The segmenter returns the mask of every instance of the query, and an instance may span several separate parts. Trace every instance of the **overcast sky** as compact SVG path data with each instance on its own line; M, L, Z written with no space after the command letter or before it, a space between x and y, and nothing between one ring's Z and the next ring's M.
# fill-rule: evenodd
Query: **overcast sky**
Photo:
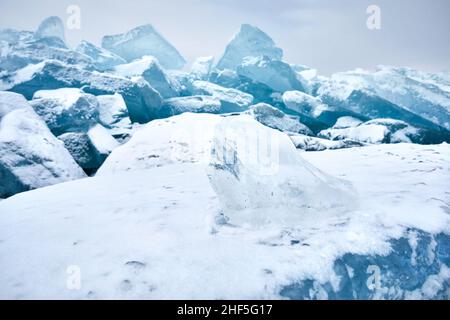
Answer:
M249 23L257 26L270 35L285 52L285 60L291 63L305 64L317 68L322 75L357 68L372 68L379 64L416 67L423 70L438 71L450 69L450 0L444 0L238 0L43 0L0 0L0 28L35 30L41 21L48 16L56 15L66 21L68 16L66 12L68 6L74 4L81 8L81 30L67 30L66 34L69 44L76 45L82 38L100 45L102 35L121 33L139 25L150 23L173 44L188 61L192 61L195 57L211 55L220 57L227 43L242 23ZM371 31L366 27L366 8L374 3L382 9L381 30Z

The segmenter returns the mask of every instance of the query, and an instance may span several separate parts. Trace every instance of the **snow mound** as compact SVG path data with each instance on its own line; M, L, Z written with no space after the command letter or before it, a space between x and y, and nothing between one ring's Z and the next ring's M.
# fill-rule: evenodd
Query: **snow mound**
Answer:
M163 67L169 69L180 69L187 63L177 50L160 34L150 25L145 25L136 28L123 34L109 36L105 36L102 41L102 47L116 54L130 62L148 55L156 57Z
M352 188L348 183L327 175L314 167L302 158L287 135L280 132L261 125L249 116L223 118L215 129L212 146L212 158L209 175L210 181L222 204L224 213L232 224L257 226L268 224L297 225L304 215L315 215L325 210L338 213L349 209L355 200Z
M217 69L229 69L233 70L240 65L245 57L254 56L252 57L266 56L272 59L281 60L283 56L283 51L275 45L274 41L264 32L256 27L247 24L243 24L240 30L233 38L227 47L224 54L217 65Z
M450 219L444 202L448 202L448 171L450 167L450 150L448 145L427 146L402 144L372 146L359 149L303 153L303 157L316 167L335 176L343 176L355 186L359 195L359 210L338 215L324 211L319 215L303 215L300 225L284 227L247 228L213 219L221 210L220 204L208 180L204 167L193 164L179 164L98 176L25 193L0 202L0 256L9 258L0 260L0 298L5 299L255 299L304 299L319 298L342 299L425 298L448 299L450 253L449 249ZM368 266L380 266L382 289L371 291L367 286ZM81 270L81 290L67 290L68 271Z
M125 171L133 171L165 166L173 164L200 163L206 165L210 159L211 149L211 141L216 124L222 119L220 115L184 113L184 114L166 119L153 121L144 126L134 134L130 141L114 150L97 173L99 175L105 175Z
M58 17L57 16L53 16L46 19L41 23L36 32L36 36L39 38L44 38L53 37L58 38L64 42L65 40L65 33L64 24L62 20Z
M7 197L22 192L67 181L81 178L85 176L83 172L60 141L54 137L45 124L33 110L23 96L14 93L0 92L0 175L1 179L0 188L0 197Z

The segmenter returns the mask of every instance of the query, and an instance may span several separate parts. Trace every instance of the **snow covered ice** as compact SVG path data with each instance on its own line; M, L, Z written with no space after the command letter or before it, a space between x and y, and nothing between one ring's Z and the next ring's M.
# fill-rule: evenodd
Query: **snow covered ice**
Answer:
M99 121L99 109L98 102L95 96L84 93L79 89L73 88L64 88L55 90L44 90L36 92L33 97L31 104L36 112L45 121L52 132L57 135L71 131L87 131L93 125Z
M178 94L173 85L168 75L164 71L156 58L149 56L145 56L140 59L134 61L130 63L117 66L114 68L115 73L125 77L131 77L141 76L155 89L160 93L162 97L167 98L171 98L179 95Z
M80 53L90 57L93 61L95 68L101 71L111 70L114 67L121 64L125 64L126 62L125 60L111 52L105 49L98 47L93 44L86 41L82 41L76 48L75 50Z
M17 193L58 183L83 178L85 175L61 142L55 138L45 124L33 110L23 96L14 93L0 92L0 182L0 197L10 196Z
M194 94L199 95L209 95L221 101L222 105L222 113L244 111L252 104L254 99L252 95L243 92L232 88L227 88L220 86L216 84L205 81L194 81L192 84Z
M306 126L300 122L299 118L292 116L288 116L284 113L278 109L270 105L264 103L260 103L250 107L246 113L252 116L259 122L263 124L268 127L279 130L283 132L298 133L309 135L313 135L312 131Z
M175 98L167 99L163 102L162 113L168 116L178 115L186 112L199 113L220 113L222 108L221 100L215 97L211 96L201 95L195 96L179 97Z
M144 80L140 78L134 79L129 79L113 74L88 71L78 67L64 64L53 60L49 60L37 64L33 64L19 70L12 75L0 85L3 89L23 94L26 98L31 99L36 91L43 90L48 90L60 88L83 88L84 92L96 95L102 95L118 93L122 95L126 103L130 117L134 122L145 123L151 120L158 118L158 114L162 101L160 94L155 90Z
M182 54L149 23L122 34L103 37L102 43L79 41L72 47L66 39L64 21L52 16L31 31L0 29L0 274L0 299L425 299L450 299L450 73L432 73L407 68L380 66L374 72L360 69L324 76L319 72L323 66L307 66L289 61L270 36L255 26L243 24L219 58L185 51L189 66ZM67 272L72 266L81 269L81 289L67 289ZM375 290L367 285L368 271L378 266L382 279ZM314 50L314 43L309 43L307 49Z
M237 68L237 73L253 80L264 84L270 87L277 92L284 92L294 90L304 91L305 90L298 79L296 74L289 65L281 61L271 59L265 56L261 57L246 57L243 61Z

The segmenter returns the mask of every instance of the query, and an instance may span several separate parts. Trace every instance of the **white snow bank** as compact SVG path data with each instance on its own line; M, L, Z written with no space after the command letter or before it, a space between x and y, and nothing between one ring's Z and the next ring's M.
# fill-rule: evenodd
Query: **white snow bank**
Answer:
M216 225L214 218L220 211L219 203L202 166L181 164L95 177L28 192L0 202L0 256L9 258L0 260L0 298L5 299L220 299L264 299L279 298L280 288L298 281L312 279L322 284L330 282L336 286L340 281L333 268L335 259L347 253L387 255L390 251L389 239L401 237L406 228L415 228L433 233L450 232L450 218L443 207L449 200L447 195L450 165L449 145L429 146L402 144L373 146L359 149L329 151L301 154L305 159L327 173L350 180L360 195L359 210L336 216L323 212L318 215L304 215L299 227L254 229L228 224ZM70 291L68 270L80 270L81 289ZM427 297L434 282L430 279L423 291L415 294Z

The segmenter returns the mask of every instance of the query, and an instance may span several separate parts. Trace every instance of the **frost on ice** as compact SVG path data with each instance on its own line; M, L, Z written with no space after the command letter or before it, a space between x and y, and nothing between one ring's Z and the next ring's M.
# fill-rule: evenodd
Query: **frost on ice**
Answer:
M83 178L85 175L61 142L54 137L45 124L33 110L23 96L14 93L0 92L0 197L6 197L21 192L71 180Z

